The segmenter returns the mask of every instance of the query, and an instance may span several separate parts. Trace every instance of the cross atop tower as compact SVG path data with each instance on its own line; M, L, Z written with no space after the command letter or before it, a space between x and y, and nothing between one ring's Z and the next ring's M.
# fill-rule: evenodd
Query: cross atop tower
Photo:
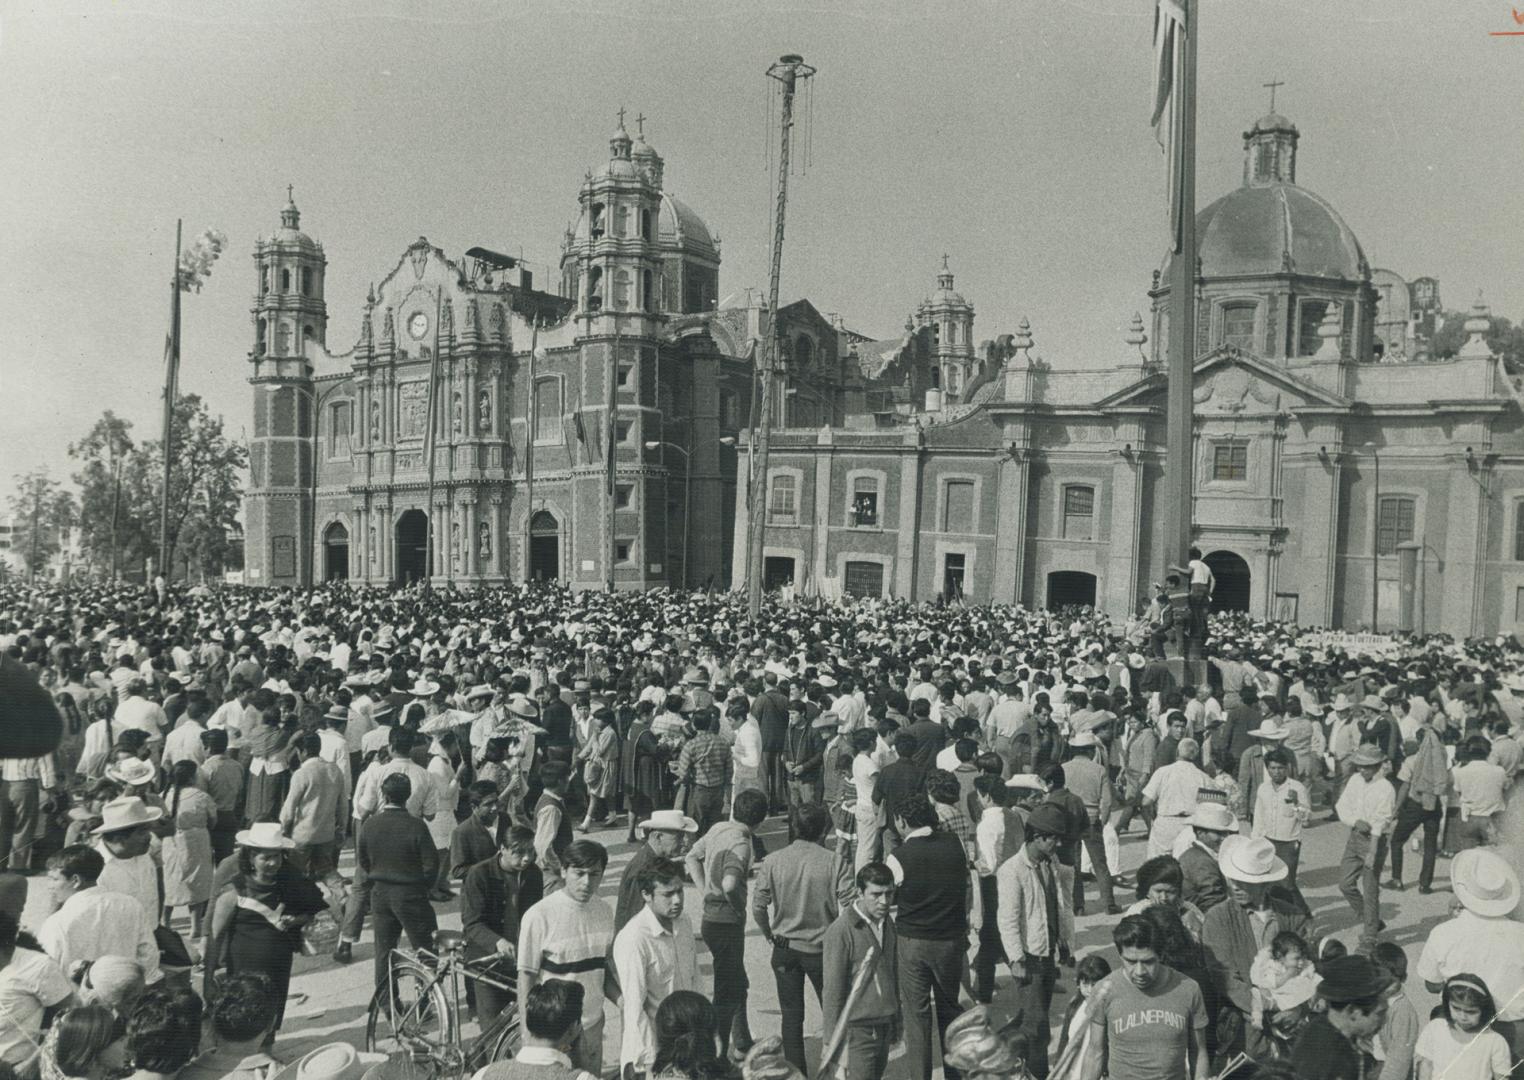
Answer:
M617 112L619 126L622 130L624 126L624 121L626 113L626 110L622 105Z
M1275 110L1275 90L1280 86L1285 85L1284 81L1273 80L1261 85L1270 90L1270 107L1269 111L1273 113Z
M288 183L288 202L294 201L293 194L294 188L293 184Z
M643 125L645 118L643 113L636 116L635 120L637 127L639 136L643 139Z
M948 270L949 255L945 252L942 257L942 270L944 271Z

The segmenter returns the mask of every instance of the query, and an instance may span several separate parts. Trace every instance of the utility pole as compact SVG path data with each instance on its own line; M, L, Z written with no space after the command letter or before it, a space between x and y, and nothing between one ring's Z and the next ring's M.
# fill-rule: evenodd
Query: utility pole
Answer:
M763 586L765 516L766 510L773 382L779 346L779 291L795 94L799 82L814 75L817 71L796 54L787 54L769 68L766 74L782 84L779 169L770 275L770 326L766 336L761 384L760 424L748 494L748 615L753 624L759 619Z
M110 449L113 477L113 493L110 535L111 550L110 579L115 582L118 576L118 547L117 532L121 491L121 463L116 431L112 430L109 434Z
M1173 152L1177 154L1177 229L1172 266L1169 342L1167 375L1166 452L1168 558L1183 564L1192 541L1193 492L1193 374L1196 344L1195 286L1197 273L1195 162L1198 1L1193 0L1185 5L1185 21L1178 78Z
M38 554L39 524L42 485L40 477L34 477L33 483L34 503L31 524L31 552L29 560L29 580L35 582L37 571Z
M182 220L177 218L174 272L172 279L171 331L167 349L162 446L163 460L163 485L161 508L158 573L163 576L167 585L171 578L169 538L170 502L170 486L173 456L173 419L180 352L181 320L181 293L182 289L181 260Z

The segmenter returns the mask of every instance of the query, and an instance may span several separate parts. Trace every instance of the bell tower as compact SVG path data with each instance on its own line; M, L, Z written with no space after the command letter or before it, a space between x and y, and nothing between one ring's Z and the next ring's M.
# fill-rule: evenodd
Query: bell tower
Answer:
M253 422L250 440L250 486L245 500L246 534L246 581L254 585L304 585L314 581L313 498L315 491L314 437L316 418L309 345L321 346L326 338L326 305L323 297L326 259L321 245L300 231L300 214L288 189L288 201L281 213L281 226L272 236L258 240L255 245L256 291L251 313L255 338L248 358L253 367Z
M918 308L915 320L917 326L930 328L932 344L931 387L940 391L942 399L950 403L958 402L975 375L976 358L973 337L974 308L954 288L954 276L948 266L948 256L944 254L941 268L937 276L937 288Z

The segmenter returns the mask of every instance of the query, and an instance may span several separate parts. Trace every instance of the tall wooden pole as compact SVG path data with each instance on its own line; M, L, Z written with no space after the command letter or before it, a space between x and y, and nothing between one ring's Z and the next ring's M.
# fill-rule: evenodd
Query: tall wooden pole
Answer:
M170 340L167 352L164 401L162 449L163 453L163 487L161 503L159 557L158 573L164 576L166 583L170 581L169 508L171 471L173 459L173 412L175 403L180 352L181 318L181 278L180 261L182 234L182 220L177 218L174 271L172 277L172 299Z
M617 455L618 413L617 404L618 385L617 380L622 344L622 328L620 318L616 312L612 358L608 366L607 383L606 481L604 494L607 517L606 544L606 587L611 594L616 588L615 558L617 545L616 534L615 466Z
M1196 330L1195 289L1197 256L1195 178L1197 11L1199 0L1190 0L1185 5L1186 16L1182 58L1176 86L1174 152L1178 154L1178 226L1171 270L1168 366L1166 466L1166 566L1176 562L1182 566L1192 542L1193 480L1193 376Z
M760 429L757 436L755 465L748 490L748 613L754 624L759 617L763 587L764 545L773 385L779 345L780 326L778 316L782 250L784 236L794 99L798 82L813 75L816 69L804 63L801 55L787 54L769 68L767 75L782 83L779 172L769 287L769 315L771 322L765 338L764 361L761 384Z
M434 496L435 492L435 444L437 436L439 399L437 392L439 358L441 343L439 328L442 305L441 297L436 295L435 346L430 360L428 396L428 418L426 426L427 499L426 530L426 544L427 548L424 581L425 588L432 589L432 577L435 572L434 558L436 537Z
M536 383L537 373L536 351L540 317L536 314L532 326L528 384L529 391L526 406L526 443L525 466L526 508L524 518L524 581L528 582L532 576L532 520L534 513L534 446L537 423Z

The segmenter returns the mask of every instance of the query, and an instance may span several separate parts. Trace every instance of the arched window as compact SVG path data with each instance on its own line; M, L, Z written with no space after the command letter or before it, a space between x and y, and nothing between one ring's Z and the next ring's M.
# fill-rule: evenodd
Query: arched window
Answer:
M650 209L642 209L639 216L640 226L640 237L645 240L650 240L652 237L652 215Z
M654 274L651 270L644 270L642 274L642 309L649 312L655 310Z
M291 341L291 329L288 323L282 322L277 326L276 345L276 356L284 356L289 354Z
M807 336L801 334L796 340L794 357L796 365L802 369L812 367L814 357L813 340Z
M313 326L309 324L302 327L302 352L305 356L306 347L309 342L314 342L317 340Z
M1094 505L1095 493L1093 487L1082 485L1069 485L1064 487L1062 503L1063 513L1063 538L1087 541L1094 539Z
M587 279L587 296L586 309L592 311L600 310L603 306L602 267L594 266L589 268Z
M291 292L291 274L289 269L281 269L281 292Z
M940 389L941 385L941 372L939 366L934 366L929 370L931 389Z
M1311 300L1305 299L1300 302L1298 309L1298 340L1297 356L1313 356L1321 346L1321 339L1318 333L1318 328L1326 316L1330 303L1324 300Z
M1219 344L1230 346L1246 351L1253 351L1255 347L1255 328L1256 306L1253 302L1226 304L1222 310Z
M590 208L590 236L594 239L601 238L604 233L604 205L600 203L593 203Z
M302 295L310 297L312 294L312 269L305 267L300 270L301 289Z
M257 320L256 330L255 356L264 356L267 348L267 320L262 317Z
M614 304L616 309L625 310L629 309L631 280L628 270L620 269L615 274Z
M259 289L261 296L269 291L269 285L270 277L268 268L263 268L260 273L260 282Z

